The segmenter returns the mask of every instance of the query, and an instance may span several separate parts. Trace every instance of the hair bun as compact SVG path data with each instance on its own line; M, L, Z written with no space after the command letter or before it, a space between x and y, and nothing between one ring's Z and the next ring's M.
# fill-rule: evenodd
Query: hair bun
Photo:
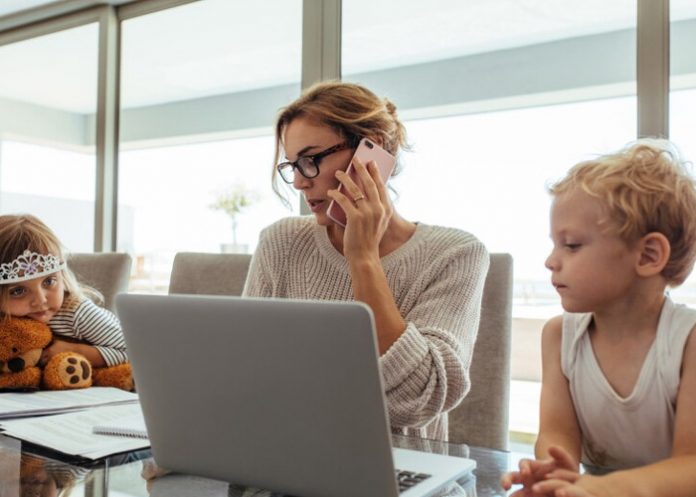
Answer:
M385 106L388 113L392 115L396 115L397 109L395 105L389 100L385 98L384 101Z

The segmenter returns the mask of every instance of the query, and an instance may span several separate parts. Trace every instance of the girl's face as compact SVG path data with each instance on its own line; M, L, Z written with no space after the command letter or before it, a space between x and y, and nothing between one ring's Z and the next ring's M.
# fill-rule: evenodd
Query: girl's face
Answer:
M9 285L7 298L2 309L3 314L15 317L28 317L44 323L48 322L58 311L62 307L64 299L64 286L62 272L55 273L19 283Z
M339 170L346 170L350 162L354 149L347 148L322 157L318 165L319 173L316 177L309 179L301 175L299 171L295 169L293 187L302 192L306 203L315 216L319 225L328 225L334 222L325 214L332 199L327 196L327 191L338 187L339 183L334 174ZM343 144L345 140L329 127L304 118L300 117L290 122L285 131L284 140L284 146L287 160L293 162L302 157L311 156L325 151L339 144Z

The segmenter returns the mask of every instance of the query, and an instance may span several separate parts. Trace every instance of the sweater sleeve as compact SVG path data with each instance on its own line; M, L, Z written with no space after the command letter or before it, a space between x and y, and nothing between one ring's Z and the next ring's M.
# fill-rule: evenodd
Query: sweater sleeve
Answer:
M269 297L273 295L273 281L270 264L272 247L267 236L267 230L263 230L261 234L257 248L253 254L242 295L245 297Z
M419 428L426 426L441 414L455 407L468 392L470 387L469 372L474 344L478 330L482 294L489 263L489 256L483 244L475 240L453 251L442 270L434 276L419 296L417 302L405 317L407 328L401 336L380 359L386 391L389 414L393 426Z
M109 367L127 362L126 344L118 318L108 310L98 306L86 298L75 311L74 325L76 337L95 347L104 359Z

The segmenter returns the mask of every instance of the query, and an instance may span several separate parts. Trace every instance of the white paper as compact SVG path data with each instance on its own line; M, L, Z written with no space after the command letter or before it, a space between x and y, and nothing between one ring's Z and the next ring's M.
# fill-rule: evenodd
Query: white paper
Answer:
M150 443L148 439L93 434L93 426L115 423L119 420L137 415L140 411L139 403L124 405L100 407L82 411L56 415L9 420L0 422L0 428L5 430L4 434L39 445L51 448L66 454L80 456L92 459L96 459L109 455L149 447Z
M106 387L93 387L85 389L58 391L43 391L27 393L0 393L0 420L20 417L62 413L102 405L114 405L137 402L137 394L114 388Z
M117 436L130 436L144 438L148 438L147 431L144 418L140 410L132 416L122 419L117 420L113 423L107 422L103 424L98 424L93 427L93 432L97 434Z

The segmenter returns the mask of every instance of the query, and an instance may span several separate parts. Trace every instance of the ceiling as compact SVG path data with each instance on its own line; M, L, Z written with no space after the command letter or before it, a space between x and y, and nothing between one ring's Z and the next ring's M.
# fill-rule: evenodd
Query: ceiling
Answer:
M122 32L122 103L124 107L139 107L296 82L300 81L302 0L267 0L263 2L231 2L227 0L203 0L125 21ZM472 0L382 0L343 0L343 73L348 74L442 59L635 27L636 0ZM81 113L93 113L96 105L97 25L89 25L0 47L0 97ZM672 20L696 17L696 0L671 0ZM0 14L4 14L52 2L45 0L1 0Z
M51 3L57 3L57 0L3 0L0 4L0 16L2 16L18 12L24 10Z

